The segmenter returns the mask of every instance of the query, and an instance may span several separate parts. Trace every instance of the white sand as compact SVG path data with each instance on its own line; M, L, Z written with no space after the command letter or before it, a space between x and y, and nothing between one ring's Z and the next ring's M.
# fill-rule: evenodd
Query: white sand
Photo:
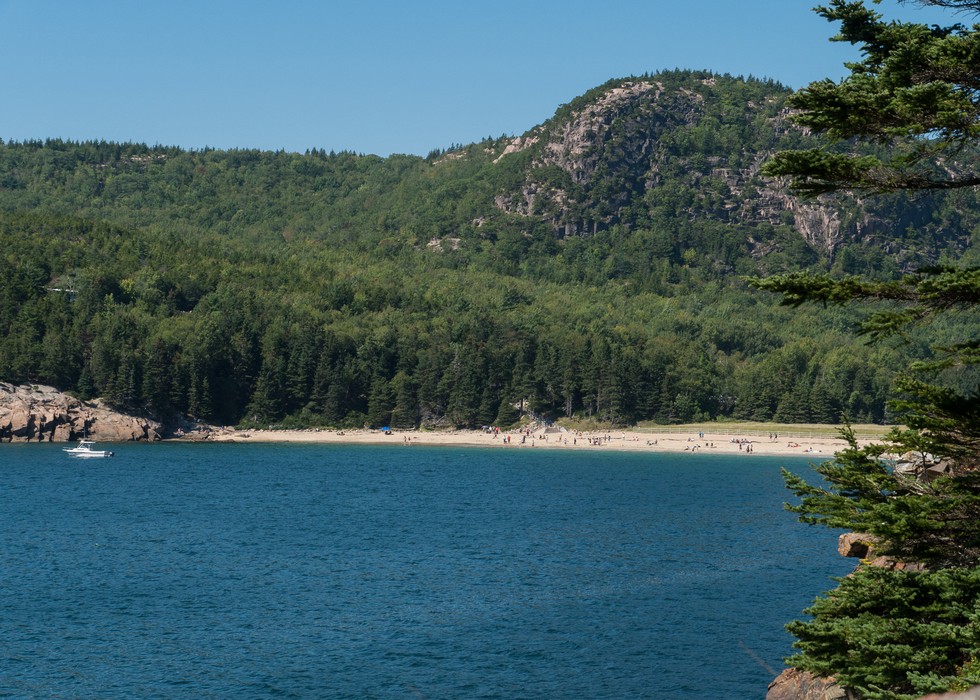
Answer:
M699 452L703 454L734 454L781 455L827 457L847 445L842 439L827 437L798 437L771 439L765 435L713 435L708 431L700 438L697 432L599 431L580 433L570 431L545 433L540 428L529 435L515 431L502 431L497 435L480 431L393 431L389 435L377 430L263 430L240 431L225 429L211 432L204 439L214 442L254 442L346 444L370 444L493 447L503 449L577 449L656 452ZM869 441L860 441L861 446Z

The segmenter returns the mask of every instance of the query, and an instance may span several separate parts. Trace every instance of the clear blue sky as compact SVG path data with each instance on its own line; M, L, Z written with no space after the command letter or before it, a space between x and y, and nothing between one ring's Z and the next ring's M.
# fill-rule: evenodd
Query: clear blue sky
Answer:
M559 105L612 78L676 68L707 69L721 73L772 78L794 88L825 77L841 78L844 62L857 56L849 46L827 41L837 28L811 12L817 0L498 0L493 3L433 0L0 0L0 138L19 140L34 138L101 139L188 147L352 150L364 153L427 153L432 149L504 134L520 134L551 116ZM950 23L952 18L936 10L927 11L886 1L878 8L888 16Z

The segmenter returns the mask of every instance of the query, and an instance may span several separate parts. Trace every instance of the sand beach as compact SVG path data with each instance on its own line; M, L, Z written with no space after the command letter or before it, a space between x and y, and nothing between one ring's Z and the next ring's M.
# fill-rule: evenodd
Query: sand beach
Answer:
M383 444L408 447L421 445L495 448L504 449L589 450L727 454L828 457L847 445L842 439L824 434L807 435L805 430L782 435L778 433L758 434L677 429L673 427L662 431L652 430L579 431L556 429L526 429L522 431L472 430L450 431L420 430L335 430L319 429L297 430L237 430L228 428L216 429L185 438L216 442L261 443ZM872 440L860 440L858 444L866 444Z

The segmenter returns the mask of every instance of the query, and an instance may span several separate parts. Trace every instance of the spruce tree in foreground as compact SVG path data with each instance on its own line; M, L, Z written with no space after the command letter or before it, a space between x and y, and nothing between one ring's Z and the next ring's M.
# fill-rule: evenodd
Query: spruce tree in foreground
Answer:
M790 508L803 522L869 533L878 565L864 564L806 611L813 618L788 624L800 652L788 662L819 675L831 676L862 698L901 699L980 685L980 399L977 377L980 366L980 268L939 267L919 271L893 283L796 274L752 281L757 288L782 293L787 304L873 302L882 307L865 321L860 331L875 341L939 319L933 359L914 366L897 381L905 396L890 406L904 427L892 430L883 444L860 448L849 432L850 447L817 468L824 481L818 486L785 472L786 485L800 499ZM980 185L976 154L980 132L980 27L937 26L887 21L860 2L835 0L817 12L842 26L836 39L860 46L863 60L849 65L850 75L839 83L826 80L812 84L792 97L797 122L829 137L826 148L778 153L765 168L768 175L792 177L792 187L804 194L974 188ZM980 4L970 0L920 0L924 3L980 14ZM947 337L949 328L960 328L960 337ZM885 454L900 455L899 461L881 460Z

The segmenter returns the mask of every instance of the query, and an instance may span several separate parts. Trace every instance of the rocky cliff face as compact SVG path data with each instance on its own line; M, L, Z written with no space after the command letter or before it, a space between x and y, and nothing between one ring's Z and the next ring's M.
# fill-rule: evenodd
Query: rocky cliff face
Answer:
M124 415L109 409L97 402L85 402L58 391L52 387L36 385L22 386L0 383L0 442L13 442L70 441L84 437L105 441L152 441L160 439L162 429L160 424L148 419Z
M548 222L558 236L590 235L620 223L632 228L646 226L660 214L669 219L718 222L736 227L745 236L747 251L756 256L766 255L765 231L777 227L792 227L813 248L831 257L840 246L853 241L878 245L896 234L892 211L877 211L864 201L845 205L831 198L803 202L760 174L760 168L775 150L797 147L809 137L791 125L784 103L786 92L776 87L763 89L725 78L688 76L675 83L659 77L613 82L560 109L554 118L506 144L496 162L523 152L529 160L522 185L515 190L496 196L495 205L503 211Z

